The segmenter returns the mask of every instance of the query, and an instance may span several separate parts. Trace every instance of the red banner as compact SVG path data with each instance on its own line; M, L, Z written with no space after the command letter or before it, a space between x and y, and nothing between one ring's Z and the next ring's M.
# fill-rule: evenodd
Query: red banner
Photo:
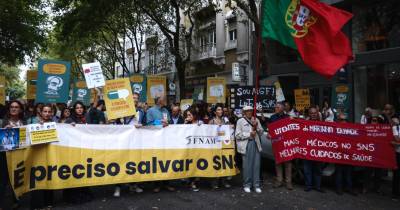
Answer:
M334 163L371 167L392 169L396 168L395 150L391 142L393 138L392 130L390 125L366 125L347 123L338 123L302 120L286 118L272 123L268 126L270 135L272 139L273 148L276 164L294 159L303 159Z

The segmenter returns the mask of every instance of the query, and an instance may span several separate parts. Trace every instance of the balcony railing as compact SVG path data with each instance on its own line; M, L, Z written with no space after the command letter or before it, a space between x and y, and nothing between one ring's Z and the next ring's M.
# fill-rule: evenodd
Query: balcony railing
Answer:
M237 40L228 40L225 44L225 50L235 49L237 46Z
M209 44L201 46L200 46L196 49L195 50L195 57L194 55L195 60L201 60L211 58L215 58L216 56L216 45L214 42L213 44Z

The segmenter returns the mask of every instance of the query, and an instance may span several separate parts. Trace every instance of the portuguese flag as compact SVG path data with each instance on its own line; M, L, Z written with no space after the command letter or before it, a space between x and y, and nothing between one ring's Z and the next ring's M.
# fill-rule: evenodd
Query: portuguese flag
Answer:
M317 0L263 0L262 38L269 38L281 42L282 44L297 50L301 56L305 64L318 73L329 78L333 76L338 70L349 62L352 58L352 51L350 43L348 39L341 30L344 24L352 18L352 14L320 2Z

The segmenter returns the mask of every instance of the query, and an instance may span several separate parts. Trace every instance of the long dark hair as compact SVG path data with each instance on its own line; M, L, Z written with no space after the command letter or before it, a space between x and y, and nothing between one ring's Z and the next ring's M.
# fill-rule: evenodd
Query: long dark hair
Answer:
M193 107L191 107L185 111L185 118L187 117L187 113L190 112L192 114L194 122L195 121L199 121L200 119L199 113L198 112L195 107L191 106Z
M85 115L86 111L86 108L84 104L82 104L84 103L80 101L76 101L73 105L71 116L75 117L79 117L78 116L76 112L76 108L79 104L80 105L83 107L83 111L82 115Z

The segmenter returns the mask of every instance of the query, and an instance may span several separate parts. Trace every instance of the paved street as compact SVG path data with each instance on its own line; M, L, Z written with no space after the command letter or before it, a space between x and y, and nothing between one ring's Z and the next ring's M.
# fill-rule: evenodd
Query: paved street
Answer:
M359 195L355 197L347 194L340 196L334 192L332 187L326 187L327 193L323 194L313 191L307 193L303 191L303 186L296 185L294 191L289 192L283 188L277 189L272 189L271 175L267 175L267 181L264 185L264 190L262 194L245 194L240 186L240 181L237 176L234 180L234 186L230 189L224 189L212 190L207 186L208 182L203 181L200 186L201 188L200 192L193 192L184 187L179 187L176 192L168 192L164 190L157 194L152 192L149 184L145 186L145 192L140 194L128 192L128 188L124 188L120 198L115 198L112 196L114 187L110 186L91 188L95 195L95 199L91 202L80 205L70 205L62 202L60 191L56 195L56 209L126 209L130 210L137 209L208 209L291 209L310 210L329 209L352 210L358 209L363 210L381 210L399 209L400 205L400 201L391 200L389 182L385 182L384 195L378 195L374 193L368 193L364 195ZM28 209L29 203L28 197L26 195L22 201L22 205L21 209Z

